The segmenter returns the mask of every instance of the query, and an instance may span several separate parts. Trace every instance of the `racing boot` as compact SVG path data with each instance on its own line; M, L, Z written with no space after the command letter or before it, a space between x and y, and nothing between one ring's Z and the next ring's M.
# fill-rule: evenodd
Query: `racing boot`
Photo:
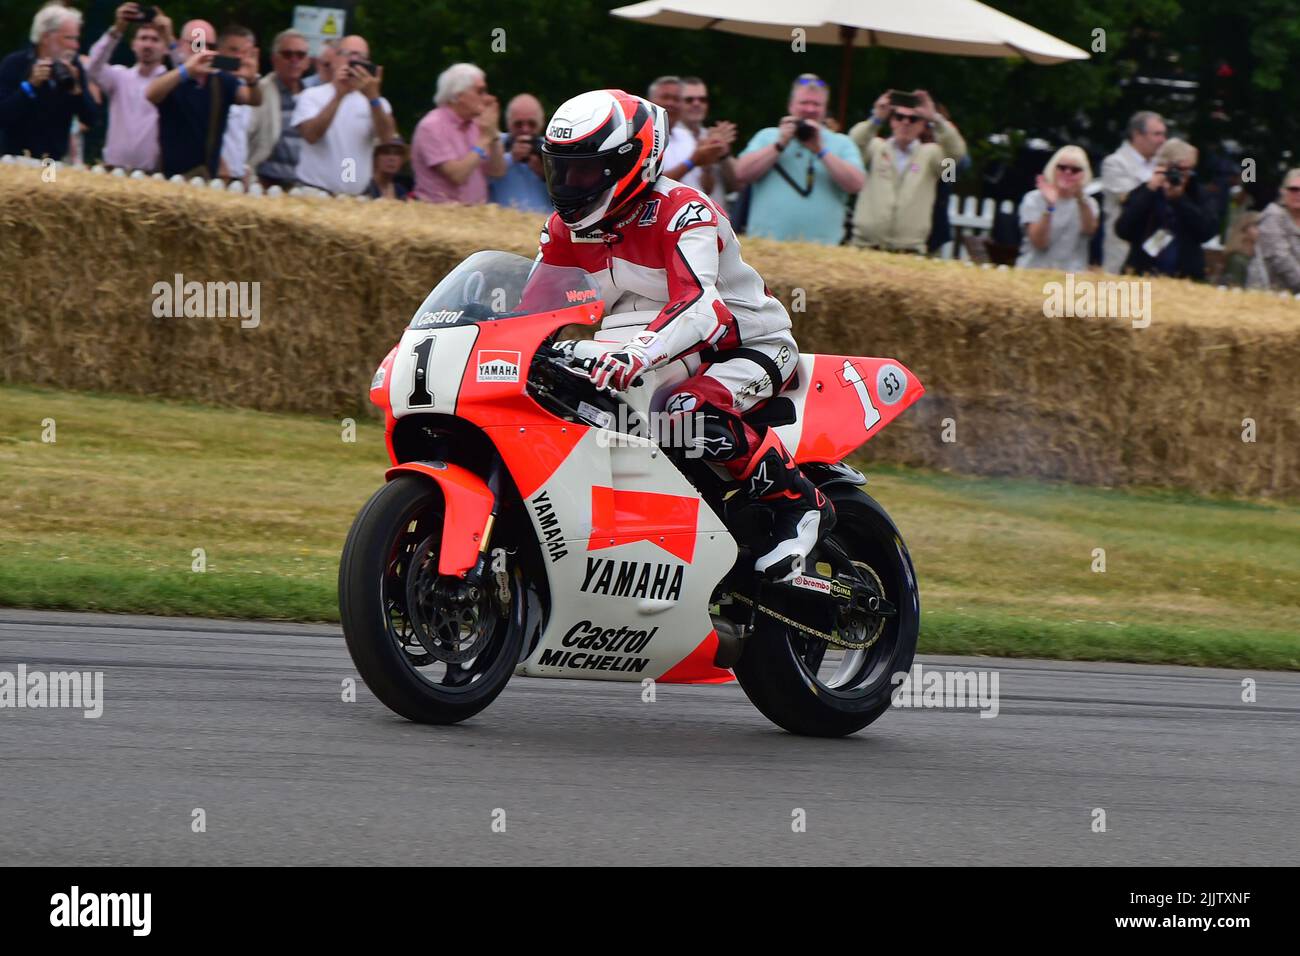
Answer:
M757 557L754 570L777 580L788 580L802 573L808 556L820 539L834 527L835 511L829 499L804 476L773 429L768 429L752 456L745 462L728 463L727 467L733 478L742 483L749 497L772 511L775 528L766 550Z

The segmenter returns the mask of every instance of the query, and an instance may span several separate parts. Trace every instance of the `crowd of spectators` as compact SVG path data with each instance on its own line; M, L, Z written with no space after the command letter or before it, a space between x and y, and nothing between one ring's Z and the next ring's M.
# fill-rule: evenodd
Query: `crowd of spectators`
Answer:
M437 203L494 203L540 214L550 210L540 149L547 112L537 97L524 91L510 99L503 115L483 68L456 63L438 75L432 108L416 125L407 146L383 92L383 72L361 35L325 41L314 58L305 35L284 29L271 40L267 73L255 34L245 27L190 20L177 30L162 9L133 2L118 6L113 25L82 54L80 12L53 1L35 15L27 46L0 60L0 152L76 162L84 158L81 133L106 114L102 161L107 167L318 192ZM667 112L670 125L664 174L706 192L748 235L927 255L950 239L947 205L957 173L971 163L959 128L927 91L888 90L876 99L869 116L844 133L828 114L830 87L815 74L794 79L782 116L739 147L737 124L710 118L709 88L701 77L664 75L649 84L645 95ZM1300 292L1300 168L1287 173L1277 200L1260 212L1239 201L1219 203L1197 181L1198 149L1169 135L1165 120L1151 111L1132 116L1124 142L1102 161L1097 183L1086 151L1075 144L1058 148L1019 203L1019 267L1170 276ZM1220 234L1227 240L1210 276L1203 245ZM110 63L122 44L129 44L133 66Z

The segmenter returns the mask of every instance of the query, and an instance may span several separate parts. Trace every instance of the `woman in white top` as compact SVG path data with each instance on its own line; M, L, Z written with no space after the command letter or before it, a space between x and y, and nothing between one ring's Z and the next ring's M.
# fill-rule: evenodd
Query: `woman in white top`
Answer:
M1082 192L1093 177L1086 153L1079 146L1067 145L1056 151L1036 181L1036 189L1026 194L1019 207L1019 220L1024 230L1021 252L1016 267L1053 269L1071 272L1087 271L1089 240L1098 227L1099 209L1097 201Z

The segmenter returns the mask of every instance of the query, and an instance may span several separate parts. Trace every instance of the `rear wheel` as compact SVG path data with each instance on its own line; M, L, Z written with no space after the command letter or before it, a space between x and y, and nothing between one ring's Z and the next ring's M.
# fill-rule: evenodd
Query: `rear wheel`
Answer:
M340 616L348 649L365 683L386 706L411 721L445 724L466 720L490 704L506 685L519 658L524 634L522 589L516 572L509 575L509 601L502 601L497 580L489 573L478 587L470 587L460 578L437 573L444 513L442 496L435 483L410 474L399 476L375 493L355 519L342 554L339 577Z
M857 614L838 635L865 648L847 649L810 635L765 613L756 614L754 632L746 639L734 672L750 700L773 722L792 733L827 737L848 735L870 724L890 707L893 674L910 670L919 632L919 597L910 556L893 522L876 501L857 488L835 485L824 490L836 507L836 526L808 560L822 573L853 576L884 598L892 614ZM799 610L785 607L778 589L761 590L758 602L797 621Z

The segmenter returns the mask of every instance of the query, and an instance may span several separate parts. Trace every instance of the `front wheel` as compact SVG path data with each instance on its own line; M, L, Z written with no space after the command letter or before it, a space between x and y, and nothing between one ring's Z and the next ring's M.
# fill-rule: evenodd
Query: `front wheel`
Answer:
M846 636L867 647L850 650L811 636L767 614L759 613L734 670L746 695L767 718L793 734L827 737L842 736L856 732L882 715L890 707L894 673L910 671L919 633L919 599L912 561L895 525L878 503L858 488L835 485L823 490L836 506L836 526L808 560L822 574L851 573L868 582L893 608L888 616L864 615ZM774 588L760 591L760 603L780 613L784 607ZM797 611L791 607L786 617L797 618Z
M342 554L339 576L340 616L348 649L364 682L387 707L408 720L445 725L465 720L489 705L505 687L520 656L523 639L523 591L516 571L509 576L509 599L503 601L496 578L489 573L479 587L469 587L462 579L437 574L444 510L440 489L427 479L408 474L399 476L376 492L355 519Z

